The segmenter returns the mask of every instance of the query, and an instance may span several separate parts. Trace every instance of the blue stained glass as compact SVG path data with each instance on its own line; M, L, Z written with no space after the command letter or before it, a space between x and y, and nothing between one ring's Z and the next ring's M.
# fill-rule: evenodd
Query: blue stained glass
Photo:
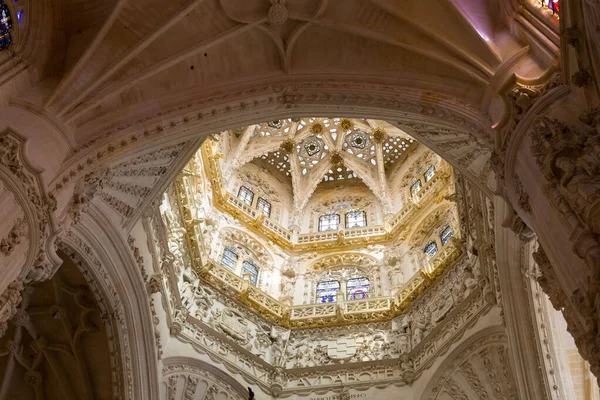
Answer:
M433 242L428 243L424 250L425 253L432 257L436 255L438 250L436 242L432 241Z
M357 278L352 278L347 281L347 299L352 300L369 298L370 282L367 278L363 277L355 277Z
M10 12L7 5L1 0L0 1L0 50L7 48L11 44L12 40L10 32L12 28L12 21L11 17Z
M242 268L242 276L246 273L250 273L250 283L255 286L257 285L258 272L258 268L256 267L252 261L243 261Z
M335 302L337 298L337 293L340 289L340 281L330 280L328 281L322 281L317 284L316 292L317 302L322 303Z
M442 245L446 245L446 244L450 239L453 235L452 228L451 230L450 226L448 226L441 232L440 237Z

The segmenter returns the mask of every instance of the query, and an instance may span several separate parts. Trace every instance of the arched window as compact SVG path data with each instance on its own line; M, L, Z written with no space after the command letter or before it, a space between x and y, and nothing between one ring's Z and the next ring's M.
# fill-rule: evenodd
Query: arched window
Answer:
M450 226L448 226L441 232L440 237L440 239L443 246L448 242L453 235L453 234L452 230Z
M336 302L337 297L337 293L340 289L340 282L336 280L328 280L326 281L322 281L317 284L316 295L316 299L318 303Z
M337 230L340 222L340 218L339 214L331 213L333 214L328 214L322 215L319 219L319 231L322 232L326 231Z
M252 206L254 195L253 191L244 186L241 186L238 193L238 198L244 202Z
M410 192L412 196L414 196L420 191L422 186L421 181L422 180L418 179L411 185L410 190Z
M369 279L365 277L356 277L348 280L346 284L347 299L350 300L364 299L369 297L370 283Z
M435 174L435 169L433 165L430 165L425 171L424 175L424 179L426 183L428 182L432 179Z
M271 209L271 203L266 199L262 197L259 197L257 201L257 208L264 214L268 217L270 217Z
M10 13L8 7L3 0L0 0L0 50L7 48L12 42L12 38L10 32L12 28L12 21Z
M367 224L366 212L362 210L353 210L355 211L350 211L345 214L345 220L346 228L350 228L365 227Z
M425 246L424 253L425 253L431 257L435 256L436 255L438 250L436 242L432 241Z
M238 255L237 254L233 248L228 247L224 249L223 254L221 260L221 265L222 265L231 270L235 272L238 259Z
M254 263L250 260L247 260L242 263L242 276L246 273L250 273L250 283L256 287L258 275L258 269Z

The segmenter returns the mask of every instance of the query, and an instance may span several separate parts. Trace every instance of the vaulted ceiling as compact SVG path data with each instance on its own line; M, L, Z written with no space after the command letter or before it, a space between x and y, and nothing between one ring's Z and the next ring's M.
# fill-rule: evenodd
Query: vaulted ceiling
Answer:
M485 2L479 7L463 7L462 1L412 0L399 2L391 0L271 0L135 0L114 0L101 2L72 1L59 5L66 35L61 73L48 82L49 91L43 105L69 124L81 142L117 115L127 119L160 112L161 107L177 105L203 94L218 93L219 88L275 78L303 77L307 74L336 75L361 76L363 81L403 81L409 86L427 88L478 103L503 57L503 47L493 43L493 33L498 21L492 21Z
M276 120L224 132L227 149L222 164L226 181L234 171L251 161L267 170L288 184L294 197L294 206L298 211L302 210L319 184L324 182L360 180L375 194L384 209L392 213L392 194L389 187L389 175L401 165L418 143L411 137L397 128L382 121L344 118L319 118L314 117Z

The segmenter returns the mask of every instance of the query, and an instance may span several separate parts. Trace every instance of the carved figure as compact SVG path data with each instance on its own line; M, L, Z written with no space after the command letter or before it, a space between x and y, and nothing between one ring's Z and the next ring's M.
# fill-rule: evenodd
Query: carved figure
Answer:
M413 335L413 339L412 346L414 347L419 344L425 335L426 330L429 323L429 320L425 314L421 314L413 323L413 329L412 327Z

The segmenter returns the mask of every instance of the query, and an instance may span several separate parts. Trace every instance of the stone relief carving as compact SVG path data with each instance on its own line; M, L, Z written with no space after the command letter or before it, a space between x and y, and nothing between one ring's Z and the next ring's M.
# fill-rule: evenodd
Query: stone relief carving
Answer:
M596 234L600 234L600 133L596 130L588 132L575 131L560 121L542 117L535 122L532 137L532 151L542 172L549 183L567 203L570 209L590 231Z
M119 372L109 367L109 338L103 324L99 308L93 300L91 291L75 265L65 263L52 279L26 288L28 300L28 304L22 304L10 322L7 333L0 341L0 363L4 365L13 364L9 381L5 382L8 393L20 393L16 397L47 398L57 395L66 399L119 397L120 393L111 386L121 378L114 376ZM21 290L13 286L11 289L15 298ZM94 379L91 379L89 372L93 365Z
M20 244L22 239L26 237L27 231L27 225L24 219L20 218L14 223L12 228L9 232L6 238L0 239L0 253L5 256L9 256L13 251L18 244Z
M433 378L431 384L422 398L429 400L441 399L449 397L464 400L475 400L496 398L509 399L517 399L517 394L508 361L506 338L504 334L493 333L476 340L458 353L449 355L450 363Z
M163 392L165 400L214 400L218 399L227 400L247 400L248 396L248 391L224 372L211 365L191 359L177 357L165 360L166 365L163 368Z

